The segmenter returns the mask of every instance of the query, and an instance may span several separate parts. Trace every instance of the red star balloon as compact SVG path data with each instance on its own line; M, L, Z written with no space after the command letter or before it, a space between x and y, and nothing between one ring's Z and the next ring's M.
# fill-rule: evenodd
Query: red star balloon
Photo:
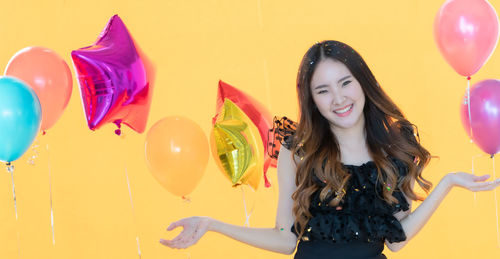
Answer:
M145 129L151 101L154 76L154 68L135 43L120 17L114 15L109 21L93 45L72 51L72 57L78 77L85 114L89 128L94 130L109 122L115 123L119 129L122 122L141 134ZM120 129L114 131L119 135Z
M230 100L238 106L250 119L258 129L264 148L264 154L267 154L268 142L268 132L272 125L271 117L269 111L259 102L250 96L234 87L222 81L219 81L216 105L216 112L219 113L224 105L224 101L226 98ZM267 169L271 166L276 167L276 160L271 159L268 155L264 159L264 170L265 186L270 188L270 184L267 178ZM217 114L213 119L213 125L217 117Z

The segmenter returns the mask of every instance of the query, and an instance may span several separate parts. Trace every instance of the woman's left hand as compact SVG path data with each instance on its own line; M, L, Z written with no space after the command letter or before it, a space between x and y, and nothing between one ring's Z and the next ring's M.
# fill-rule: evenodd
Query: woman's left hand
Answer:
M490 175L486 175L478 176L471 174L463 172L456 172L454 173L450 173L446 176L451 186L455 186L467 189L474 192L481 191L487 191L492 190L500 186L500 178L496 179L492 181L487 181L490 177Z

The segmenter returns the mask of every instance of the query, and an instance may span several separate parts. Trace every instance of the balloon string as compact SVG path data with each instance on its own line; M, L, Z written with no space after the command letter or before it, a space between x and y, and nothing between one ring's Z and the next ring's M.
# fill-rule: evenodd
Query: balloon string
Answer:
M191 198L186 196L182 196L182 202L180 208L181 206L181 215L185 215L186 214L187 206L189 206L191 202ZM185 249L186 258L190 259L191 257L190 251L191 247L190 249L189 247Z
M12 186L13 194L13 199L14 203L15 213L16 223L18 219L18 217L17 202L15 190L15 184L13 176L14 170L14 166L9 163L7 163L7 170L11 175Z
M11 162L8 162L7 165L7 170L11 175L12 186L13 194L14 208L15 208L16 228L17 243L18 253L18 258L21 258L20 253L20 237L18 221L17 201L15 191L15 186L13 174L14 172L14 166L9 163Z
M243 186L244 185L241 185L241 189L242 193L244 207L245 213L245 224L243 225L250 227L250 225L249 221L252 214L255 206L255 201L252 205L249 212L248 213L246 202Z
M499 223L498 219L499 219L498 213L498 209L497 192L495 187L494 192L495 204L496 214L496 218L497 242L498 247L500 248L500 236L499 227ZM494 156L492 156L493 170L493 175L494 175L493 179L496 179L495 165L495 161Z
M257 15L258 23L261 29L262 27L263 29L263 24L262 11L262 7L261 0L257 0Z
M241 187L242 195L244 207L245 215L245 221L244 225L247 226L249 226L249 218L250 216L248 215L246 203L245 198L243 187L242 185Z
M467 97L468 115L469 119L470 133L470 142L473 143L473 134L472 125L471 112L470 108L471 104L470 91L470 77L467 77Z
M128 173L127 164L125 159L124 162L125 173L126 177L129 196L132 212L134 222L135 220L136 222L136 216L135 209L132 197L131 189L130 184ZM136 226L136 239L138 255L139 259L141 258L142 252L141 254L140 244L137 227L137 224L135 224ZM122 139L124 139L124 137L122 134Z
M49 182L49 189L50 209L50 217L51 221L52 237L53 245L55 245L55 240L54 221L53 205L52 190L52 183L51 170L50 155L49 148L49 144L46 144L47 156L47 161L48 159L47 165L48 163Z
M474 170L474 160L479 157L484 156L481 154L474 156L471 157L471 172L474 176L475 175ZM473 192L474 200L474 206L478 205L477 204L477 197L476 199L477 195L476 192Z
M18 253L18 257L19 259L21 258L20 245L20 234L18 229L17 232L17 239ZM16 228L19 229L19 227Z
M269 110L272 110L272 102L270 90L269 72L267 59L264 59L263 65L264 75L264 81L266 89L266 97Z
M39 138L37 138L31 148L33 154L29 157L27 162L31 165L35 165L35 161L38 156L39 156L38 150L39 144L40 146Z
M472 123L470 105L471 107L470 88L470 81L471 79L469 75L467 78L467 88L466 101L468 109L469 125L470 144L471 143L473 143L473 138ZM476 192L473 192L474 200L474 204L476 207L477 203L477 196ZM479 157L477 156L472 158L472 173L474 176L474 158ZM471 150L473 150L473 147L471 147Z
M129 195L134 221L136 220L135 210L132 197L130 183L128 175L126 163L125 164L125 171ZM139 237L137 233L138 232L136 229L136 241L137 245L138 253L139 258L141 258L141 251L140 246Z

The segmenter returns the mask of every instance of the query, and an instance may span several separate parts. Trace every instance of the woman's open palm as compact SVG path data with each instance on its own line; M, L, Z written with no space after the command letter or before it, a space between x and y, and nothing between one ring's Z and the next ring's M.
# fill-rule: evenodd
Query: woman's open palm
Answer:
M160 243L168 247L181 249L186 248L194 244L207 232L210 220L210 218L206 217L199 217L195 216L182 219L172 223L167 229L169 231L181 226L183 227L182 232L177 236L171 240L160 239Z
M492 181L486 181L490 177L489 175L477 176L472 174L461 172L454 173L450 173L450 178L453 185L467 189L471 191L487 191L492 190L500 186L500 179L495 179Z

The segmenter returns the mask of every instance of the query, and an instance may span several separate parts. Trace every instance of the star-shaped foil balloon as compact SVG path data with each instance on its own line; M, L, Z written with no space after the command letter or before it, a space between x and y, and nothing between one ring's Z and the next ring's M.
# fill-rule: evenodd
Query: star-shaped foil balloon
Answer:
M145 129L151 101L155 69L135 43L120 17L114 15L109 21L93 45L75 50L71 54L78 77L85 114L89 128L94 130L109 122L115 123L120 128L122 122L141 134ZM120 129L114 131L119 135Z
M267 154L268 145L268 132L272 125L272 118L267 108L258 101L249 95L233 86L230 85L222 81L219 81L216 103L216 112L219 113L224 105L226 99L230 100L236 105L249 117L252 122L258 129L261 140L264 146L264 154ZM270 166L276 167L276 160L268 156L264 156L264 165L263 169L265 184L266 187L271 187L270 183L267 177L267 171ZM218 115L216 114L213 118L212 122L214 123Z
M225 99L223 106L215 119L210 137L212 154L218 166L224 174L232 183L233 187L243 184L247 184L255 190L258 188L263 168L263 148L258 129L247 115L234 103L230 99Z

